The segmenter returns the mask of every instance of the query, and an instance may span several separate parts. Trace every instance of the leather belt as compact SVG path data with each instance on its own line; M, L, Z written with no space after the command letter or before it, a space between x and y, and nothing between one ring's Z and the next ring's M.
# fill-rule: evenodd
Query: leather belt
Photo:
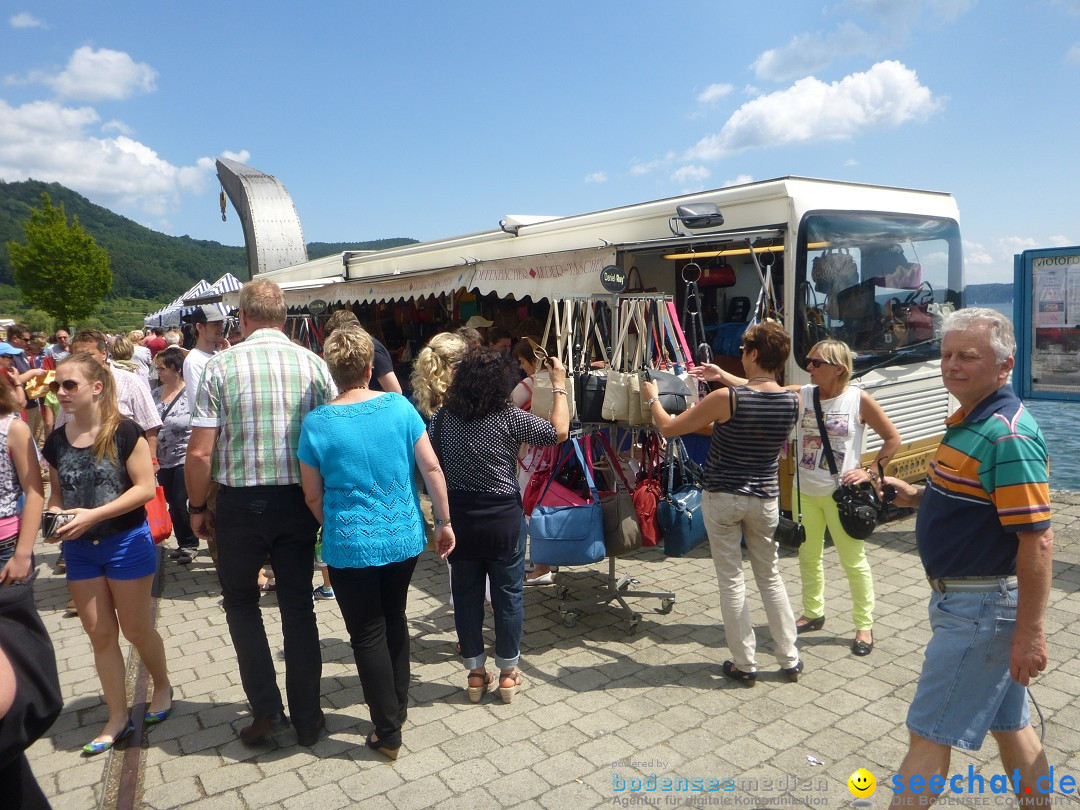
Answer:
M927 580L933 590L940 593L955 592L994 592L1002 589L1009 590L1015 590L1018 586L1017 576L993 577L969 577L947 578L935 578L927 576Z

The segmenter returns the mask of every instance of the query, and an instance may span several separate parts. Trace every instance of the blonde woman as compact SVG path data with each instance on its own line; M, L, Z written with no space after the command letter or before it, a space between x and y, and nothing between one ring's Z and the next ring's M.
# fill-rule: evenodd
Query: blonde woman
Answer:
M441 407L447 390L453 378L454 369L466 352L468 345L465 340L455 333L446 332L435 335L421 351L414 362L411 379L415 406L426 421L430 421L432 414Z
M150 360L148 350L143 349L146 353L146 366L142 362L141 357L136 355L136 347L126 335L118 335L113 341L109 349L110 358L114 365L126 371L134 373L149 386L149 370Z
M886 466L902 444L899 433L877 402L867 392L849 386L853 367L853 356L850 347L842 341L826 340L813 345L805 361L812 382L800 388L801 414L797 423L795 449L799 472L800 499L806 538L799 552L802 587L803 614L795 623L799 633L822 629L825 617L823 551L824 535L827 527L848 582L852 599L852 612L856 633L850 649L855 656L866 656L873 650L873 612L875 601L873 580L863 540L853 539L844 531L832 493L837 487L825 456L814 403L815 386L819 395L823 420L838 472L844 484L855 484L870 480L870 474L860 466L863 433L867 424L883 440L870 469L876 478L877 465Z
M144 505L154 497L155 482L149 446L138 426L119 414L112 372L87 353L71 355L56 366L59 404L71 418L47 438L43 453L50 466L49 511L70 514L70 519L46 539L51 542L64 541L68 584L82 624L90 640L109 715L100 734L82 748L85 755L95 755L107 751L134 731L126 701L124 656L119 644L119 631L136 648L152 678L154 690L143 721L149 725L166 720L172 709L172 696L163 643L151 620L151 585L159 557L149 530Z

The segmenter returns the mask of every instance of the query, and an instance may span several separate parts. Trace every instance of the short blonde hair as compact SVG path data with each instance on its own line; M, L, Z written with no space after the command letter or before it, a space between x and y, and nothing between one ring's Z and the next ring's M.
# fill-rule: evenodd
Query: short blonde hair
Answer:
M260 279L248 282L242 288L239 299L239 309L246 315L248 319L257 323L278 325L285 324L287 309L284 293L278 285L268 280Z
M140 344L145 338L145 332L136 329L129 332L127 337L135 344Z
M828 339L817 343L808 351L808 356L816 352L821 359L832 365L838 366L843 370L838 381L843 386L847 385L853 372L853 353L850 347L844 341Z
M128 360L132 359L134 352L134 345L130 338L122 334L115 337L110 348L110 354L113 359L118 360Z
M374 343L370 335L358 325L337 329L324 343L323 357L339 390L354 387L367 381L368 373L374 358Z

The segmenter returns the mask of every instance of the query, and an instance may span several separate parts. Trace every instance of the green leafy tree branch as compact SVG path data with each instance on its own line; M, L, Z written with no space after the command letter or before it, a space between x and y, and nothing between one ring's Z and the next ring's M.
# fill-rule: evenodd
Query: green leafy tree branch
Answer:
M54 317L59 325L68 328L72 322L92 315L112 286L112 274L109 255L79 224L75 216L69 226L63 204L54 207L48 194L42 192L40 208L33 208L24 227L26 244L10 241L6 243L16 281L27 304L45 311Z

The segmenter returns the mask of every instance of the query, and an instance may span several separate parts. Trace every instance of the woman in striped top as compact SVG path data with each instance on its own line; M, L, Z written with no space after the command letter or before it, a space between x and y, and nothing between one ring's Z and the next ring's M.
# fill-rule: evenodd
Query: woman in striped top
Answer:
M721 594L721 608L728 644L734 659L723 663L723 674L752 687L757 678L756 639L749 615L742 565L741 541L745 539L751 565L764 604L781 671L790 681L797 681L803 666L797 654L795 619L778 567L778 545L772 538L779 519L778 455L796 421L799 405L798 395L781 387L775 379L790 353L791 340L778 323L767 322L750 326L743 335L742 363L749 377L744 384L713 391L696 406L674 418L667 414L658 400L656 385L643 381L641 393L661 434L668 437L711 429L712 439L706 464L702 508Z

